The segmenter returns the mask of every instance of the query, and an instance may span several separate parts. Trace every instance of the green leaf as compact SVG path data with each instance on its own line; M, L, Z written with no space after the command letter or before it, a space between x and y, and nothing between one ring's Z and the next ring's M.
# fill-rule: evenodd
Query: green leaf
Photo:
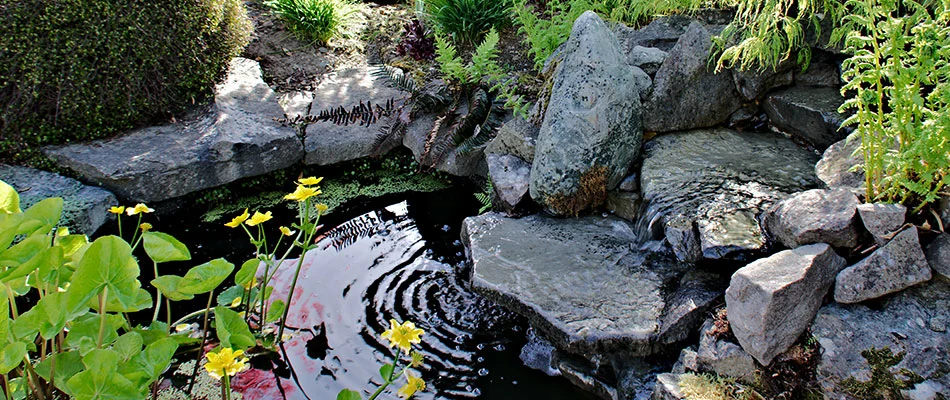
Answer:
M14 342L6 345L0 352L0 374L6 374L8 373L20 365L24 360L27 353L27 344L20 342Z
M234 300L234 299L242 297L245 291L244 287L238 286L232 286L225 290L220 293L217 297L217 305L228 307ZM255 294L256 289L251 293Z
M250 347L254 346L256 342L247 324L238 313L225 307L219 307L214 308L215 314L215 326L218 338L223 346L238 350L245 350Z
M24 218L22 213L14 214L7 214L0 212L0 252L4 251L12 244L20 225Z
M201 294L209 292L221 284L230 274L234 270L234 265L222 258L220 258L192 268L187 272L179 289L180 291L191 294Z
M180 287L183 279L181 277L174 275L165 275L151 281L152 286L156 288L165 296L169 299L174 301L189 300L194 298L194 296L180 291Z
M358 392L348 389L342 389L338 394L336 400L362 400L361 396Z
M135 332L127 332L116 339L113 345L113 349L120 355L122 362L127 361L141 352L143 347L144 341L141 335Z
M274 322L280 319L285 311L286 305L283 300L275 300L270 306L268 310L265 322L269 323Z
M63 208L64 203L63 198L47 198L35 204L24 212L24 216L29 223L21 224L21 228L18 229L18 233L28 235L39 232L45 235L51 231L53 227L59 223Z
M47 381L51 381L50 370L54 368L55 361L54 381L55 385L62 390L66 390L66 382L73 376L83 370L82 357L78 351L66 351L59 353L55 353L49 356L35 366L36 372Z
M48 237L44 235L34 235L28 237L0 254L0 268L8 268L0 274L0 280L5 281L13 280L28 275L38 268L41 263L45 262L44 253L50 246Z
M88 237L85 235L68 235L64 236L57 236L55 239L55 244L63 249L65 257L70 257L77 253L83 246L89 244Z
M68 380L67 385L73 398L80 400L90 399L131 400L144 398L145 396L134 383L121 374L117 373L120 356L115 351L107 349L95 349L84 356L82 361L86 369Z
M85 252L72 278L70 287L66 290L69 296L68 305L71 311L75 311L86 306L89 301L101 293L104 289L108 288L107 298L114 300L126 310L134 311L143 305L143 299L141 285L137 278L140 272L138 265L131 253L131 248L128 243L116 236L104 236L95 240Z
M96 349L100 330L101 318L99 314L94 314L90 313L85 316L76 320L71 326L69 332L66 337L66 347L73 349L79 349L83 357L90 351ZM103 335L102 345L107 346L113 343L118 337L117 330L125 324L123 316L114 314L105 314L106 322L105 329Z
M252 282L261 262L261 261L255 258L245 261L235 276L235 284L241 286L248 286L249 283Z
M182 243L172 236L161 232L145 232L143 235L143 244L146 252L153 261L159 263L190 260L191 256L187 246Z
M391 382L393 372L394 368L394 364L388 363L381 366L379 370L380 375L385 382Z
M11 214L21 212L20 206L20 200L17 191L7 183L0 180L0 213Z
M144 372L145 379L137 383L141 386L146 386L158 379L163 372L168 368L174 355L178 348L178 343L172 337L167 337L149 345L132 359L132 363L136 366L139 371Z
M59 292L53 292L48 294L44 297L32 308L18 317L13 324L13 333L16 338L32 340L38 332L46 340L51 339L64 329L68 320L80 315L68 315L66 307L66 297L65 293Z

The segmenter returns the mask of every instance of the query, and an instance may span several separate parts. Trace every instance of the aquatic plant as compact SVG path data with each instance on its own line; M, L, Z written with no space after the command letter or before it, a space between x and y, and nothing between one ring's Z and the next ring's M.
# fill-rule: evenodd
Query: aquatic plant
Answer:
M230 400L230 378L238 373L248 369L248 358L243 356L243 350L234 351L228 347L224 347L215 352L210 352L206 353L207 361L205 368L207 372L211 377L222 381L222 399L226 399Z
M396 347L409 359L399 372L396 372L399 366L401 352L397 351L393 357L393 362L385 364L379 370L383 383L370 396L367 400L374 400L401 376L405 377L406 383L398 389L397 395L406 399L410 398L417 392L425 389L426 385L424 380L417 376L411 368L417 368L423 364L423 354L412 350L412 345L421 343L421 336L425 331L416 327L414 323L410 321L399 323L394 319L390 319L390 328L382 333L381 337L389 342L389 348ZM338 393L337 400L362 400L362 396L356 391L349 389L343 389Z

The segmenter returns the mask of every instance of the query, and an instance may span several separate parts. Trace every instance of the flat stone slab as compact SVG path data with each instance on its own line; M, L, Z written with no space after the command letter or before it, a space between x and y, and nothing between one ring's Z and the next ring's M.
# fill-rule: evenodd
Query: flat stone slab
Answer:
M118 204L114 195L108 191L97 187L84 185L76 180L53 173L36 169L0 164L0 180L8 183L17 191L20 197L21 207L24 211L41 200L52 197L60 197L64 199L63 213L60 222L61 226L67 226L72 233L91 235L108 219L108 208Z
M358 123L342 126L327 122L319 122L309 125L306 130L305 147L306 152L305 164L329 165L383 153L395 147L377 148L377 138L380 127L385 121L380 122L369 126L362 126ZM399 99L406 98L410 95L389 85L386 78L373 77L373 68L367 66L343 70L330 75L316 88L310 110L310 115L318 115L325 110L342 106L348 110L362 102L383 106L392 98Z
M285 114L277 101L277 95L262 81L260 66L256 61L236 57L231 63L227 80L216 87L215 101L204 113L190 120L166 125L138 129L116 138L81 144L47 148L43 151L61 166L71 169L87 180L98 184L129 200L147 202L162 201L231 182L242 178L259 175L288 167L303 158L303 146L292 128L279 126L273 119Z
M844 100L837 88L822 88L792 87L771 94L766 98L763 107L773 124L781 130L806 140L819 149L823 150L847 136L847 129L839 130L840 125L846 117L836 112Z
M842 391L840 383L849 376L865 382L870 378L870 368L860 352L873 347L879 349L888 346L894 353L907 352L902 361L893 369L906 368L920 375L926 379L938 372L944 372L941 377L933 379L944 387L950 388L950 375L945 374L947 362L950 358L950 333L947 329L950 318L950 299L946 296L950 291L950 282L940 279L935 279L929 282L904 291L871 308L861 304L848 305L832 303L820 309L811 328L813 334L822 348L822 354L818 369L818 380L824 390L826 399L854 399Z
M757 220L772 204L794 193L821 185L813 170L818 157L778 134L764 133L740 133L726 129L710 129L659 135L645 145L645 156L641 172L641 183L644 200L649 202L648 213L651 220L661 221L670 240L671 229L679 232L674 249L681 260L694 261L700 258L715 259L742 258L766 250L766 238Z
M664 346L658 343L698 327L703 317L689 311L706 306L722 292L716 288L700 288L703 278L689 279L682 291L677 284L689 266L672 259L671 255L638 250L633 247L635 236L631 223L612 217L589 217L570 219L558 219L537 215L509 220L494 212L479 216L467 218L463 225L462 237L473 263L472 282L474 290L508 308L528 317L534 327L560 349L581 355L617 351L636 356L653 354ZM694 325L686 327L678 322L688 318Z

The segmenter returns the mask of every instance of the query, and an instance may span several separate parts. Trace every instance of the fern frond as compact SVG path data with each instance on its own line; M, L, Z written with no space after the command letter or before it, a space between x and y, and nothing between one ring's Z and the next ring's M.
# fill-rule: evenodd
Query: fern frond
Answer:
M380 65L372 70L371 75L377 78L384 79L387 81L389 85L396 89L415 95L419 92L418 86L415 81L410 75L405 73L400 68L387 65Z
M355 105L349 110L342 106L332 107L321 111L315 115L299 115L292 118L274 118L275 121L285 126L289 125L293 126L308 125L318 122L329 122L343 126L347 126L358 122L360 126L368 126L377 122L380 118L392 115L397 109L395 98L391 98L382 106L368 101L365 103L361 100L359 104Z

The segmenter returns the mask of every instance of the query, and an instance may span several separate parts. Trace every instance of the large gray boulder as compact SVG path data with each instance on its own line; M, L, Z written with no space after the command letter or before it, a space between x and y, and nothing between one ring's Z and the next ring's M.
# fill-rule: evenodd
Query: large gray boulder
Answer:
M589 217L562 219L534 215L518 219L505 218L496 213L489 213L464 220L462 238L472 262L472 286L475 291L494 301L527 317L532 326L561 350L583 355L614 352L638 356L650 355L664 348L666 343L686 337L688 332L697 328L705 312L722 290L718 283L701 274L684 276L689 266L675 261L669 255L631 247L636 238L631 223L612 217Z
M858 196L865 196L866 189L865 174L859 165L863 165L863 158L861 152L857 151L861 145L860 135L853 133L846 138L835 143L826 149L815 168L817 177L829 188L834 189L841 188L846 189Z
M845 138L848 133L848 129L838 130L845 117L837 111L844 100L837 88L821 88L791 87L770 94L763 103L763 107L772 122L778 129L806 140L820 150L824 150L829 146Z
M943 280L934 280L928 283L916 286L891 297L871 308L861 304L851 305L832 303L821 308L811 328L812 333L822 348L822 354L818 368L818 381L824 390L825 398L838 400L855 399L844 392L842 381L850 377L863 381L870 380L870 367L861 355L862 351L872 348L880 349L887 347L895 353L906 352L904 359L891 370L906 368L924 377L933 379L945 388L950 388L950 375L946 374L947 360L950 360L950 334L947 330L947 324L950 320L950 299L946 296L950 291L950 283Z
M814 243L827 243L835 247L854 247L858 244L857 215L858 199L849 191L842 189L829 190L825 189L812 189L795 195L777 204L766 216L764 221L766 228L778 241L791 248Z
M730 71L715 72L709 62L709 55L712 45L712 37L716 34L697 22L693 22L670 51L666 60L655 75L653 91L644 103L643 110L643 130L655 132L668 132L714 126L726 121L733 112L739 109L741 101Z
M797 66L790 59L779 64L775 69L771 68L743 70L737 69L732 70L732 74L736 87L738 91L746 101L753 102L759 100L766 95L766 93L774 88L791 85L794 81L794 70Z
M917 227L910 227L897 235L884 246L873 252L870 256L843 270L837 275L834 298L838 303L855 303L880 297L887 294L896 292L917 284L931 279L932 273L919 242Z
M679 39L686 31L689 26L697 20L683 15L672 15L655 18L651 23L639 29L630 28L622 24L614 24L613 29L624 54L633 59L638 56L633 52L636 47L655 48L661 51L668 52L676 45Z
M255 61L236 57L231 63L227 79L216 87L214 103L198 117L172 124L138 129L119 137L88 143L48 148L43 151L61 166L75 171L85 180L98 184L131 201L154 202L173 198L247 177L259 175L288 167L303 159L303 146L292 128L279 126L273 119L284 114L277 101L277 95L262 81L260 65Z
M330 122L319 122L308 126L306 130L305 147L306 153L305 160L306 164L329 165L387 152L395 146L389 142L387 147L379 148L377 141L379 126L375 125L365 126L356 123L345 126L334 124ZM371 67L366 66L343 70L327 76L315 90L310 112L311 115L318 115L329 108L343 107L348 110L361 103L369 102L376 105L385 105L388 100L408 97L408 94L394 88L383 79L373 77Z
M13 187L19 193L21 209L25 210L44 199L52 197L59 197L64 199L63 211L60 221L60 226L64 226L70 229L71 233L84 234L90 236L109 219L108 207L118 205L116 198L112 193L97 187L84 185L78 181L49 172L30 168L6 165L0 164L0 179Z
M810 324L839 271L845 266L846 262L828 244L815 244L777 253L770 257L758 260L738 270L733 276L726 294L727 313L731 328L743 349L763 365L769 365L774 358L789 348Z
M638 156L642 140L639 91L636 68L626 64L616 39L601 19L594 12L585 12L576 21L570 37L564 47L564 57L556 69L551 97L539 134L531 175L530 193L532 198L554 213L562 215L575 215L584 209L602 202L608 189L615 187L626 174L629 165Z
M820 185L813 171L817 156L780 135L768 133L739 133L726 129L712 129L660 135L647 143L641 173L641 188L645 202L649 203L647 221L654 221L655 231L664 232L680 260L695 261L701 258L730 259L750 257L766 250L766 239L757 221L761 214L776 202L792 194Z
M926 248L926 257L932 272L945 278L950 280L950 234L944 233L940 233Z

